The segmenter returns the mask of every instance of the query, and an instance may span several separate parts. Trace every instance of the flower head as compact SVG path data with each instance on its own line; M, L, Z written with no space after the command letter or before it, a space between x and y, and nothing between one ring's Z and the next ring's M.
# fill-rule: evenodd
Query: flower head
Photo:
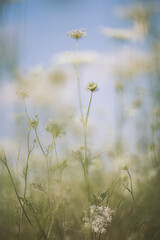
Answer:
M127 171L128 171L128 166L126 165L124 166L123 166L122 170Z
M87 89L91 91L91 92L95 92L93 91L97 90L97 86L98 88L97 83L94 83L92 82L87 84Z
M18 89L16 93L18 97L22 100L27 99L25 98L29 98L30 92L29 90L25 89L19 89L19 91Z
M36 129L39 123L38 119L30 119L29 123L30 127Z
M84 29L79 30L77 29L78 30L74 30L72 31L67 33L68 36L72 37L72 38L77 40L83 37L87 37L85 36L87 35Z
M85 215L82 220L83 220L84 224L85 227L91 230L96 233L102 233L100 234L106 233L111 224L112 218L112 212L113 212L109 207L99 206L92 205L91 207L90 205L89 211L85 211Z

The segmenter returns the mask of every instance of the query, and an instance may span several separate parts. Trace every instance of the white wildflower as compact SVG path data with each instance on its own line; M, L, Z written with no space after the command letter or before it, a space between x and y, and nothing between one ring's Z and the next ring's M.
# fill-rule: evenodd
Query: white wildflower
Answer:
M27 99L25 98L29 98L30 92L30 90L26 89L19 89L19 91L18 89L16 93L18 97L22 100Z
M107 232L111 224L112 219L112 215L113 211L108 207L100 206L91 205L93 206L90 206L89 211L85 211L85 215L82 220L83 220L84 224L85 227L96 233L100 233L102 234Z
M79 39L83 37L87 37L85 36L87 35L84 29L79 30L77 29L78 30L74 30L67 33L67 35L74 39L78 40Z

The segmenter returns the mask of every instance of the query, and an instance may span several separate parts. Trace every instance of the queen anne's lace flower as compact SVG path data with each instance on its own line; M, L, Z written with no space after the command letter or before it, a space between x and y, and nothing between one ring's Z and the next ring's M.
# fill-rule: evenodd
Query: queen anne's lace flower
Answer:
M18 89L16 93L18 97L22 100L27 99L25 98L29 98L30 92L30 90L26 89L19 89L19 91Z
M73 38L74 39L78 40L79 38L86 37L86 33L84 29L79 30L77 29L78 30L74 30L72 31L67 33L67 35Z
M85 227L96 233L102 233L100 234L106 233L111 224L112 218L112 212L113 212L109 207L99 206L92 205L91 207L90 205L89 211L85 211L85 215L82 220L83 220L84 224Z

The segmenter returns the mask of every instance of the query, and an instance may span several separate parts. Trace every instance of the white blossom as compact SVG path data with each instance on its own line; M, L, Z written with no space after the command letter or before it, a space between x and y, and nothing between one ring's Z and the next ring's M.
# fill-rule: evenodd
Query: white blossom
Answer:
M83 220L84 224L85 227L96 233L100 233L102 234L107 232L111 224L112 220L112 215L113 211L108 207L102 206L98 206L92 205L91 207L90 205L89 211L85 210L85 215L82 220Z

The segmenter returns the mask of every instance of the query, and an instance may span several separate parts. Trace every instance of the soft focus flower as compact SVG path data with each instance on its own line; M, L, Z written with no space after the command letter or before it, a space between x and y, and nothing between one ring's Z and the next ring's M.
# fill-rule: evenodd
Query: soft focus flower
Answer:
M107 37L116 39L117 40L124 41L128 40L135 41L140 37L138 36L135 28L131 29L116 29L108 27L103 27L101 32L102 32L103 35Z
M134 78L141 74L149 73L154 71L154 69L153 56L149 54L146 52L139 51L128 49L130 48L124 48L123 51L118 52L115 60L111 66L111 70L112 70L114 75L118 76L120 78L129 80Z
M57 55L53 58L53 61L57 64L61 64L59 65L65 64L63 65L68 64L77 65L78 63L79 67L81 65L93 63L98 60L99 56L100 57L99 55L100 54L95 51L79 51L77 55L75 52L73 52L61 53Z
M45 128L46 130L46 131L50 132L53 136L53 137L57 138L56 137L60 136L65 133L63 130L63 125L57 121L51 120L51 118Z
M36 129L39 123L38 119L30 119L29 123L30 127Z
M82 220L83 220L84 224L85 227L96 233L102 233L100 234L106 233L111 225L112 218L112 214L113 212L109 207L99 206L92 205L91 207L90 205L89 211L85 211L85 215Z
M154 107L152 112L153 116L159 116L160 114L160 108L156 107Z
M29 98L30 92L28 89L19 89L19 91L18 89L16 93L19 98L23 100L27 98Z
M146 4L137 4L119 8L117 12L120 17L127 19L131 19L134 21L134 25L138 27L141 32L141 34L145 35L148 31L149 27L149 19L151 15L155 14L156 10L157 12L157 8L155 4L155 3L150 4L144 3Z
M84 29L79 30L77 29L78 30L74 30L72 31L67 33L67 35L73 38L74 39L78 40L79 38L86 37L86 33Z

